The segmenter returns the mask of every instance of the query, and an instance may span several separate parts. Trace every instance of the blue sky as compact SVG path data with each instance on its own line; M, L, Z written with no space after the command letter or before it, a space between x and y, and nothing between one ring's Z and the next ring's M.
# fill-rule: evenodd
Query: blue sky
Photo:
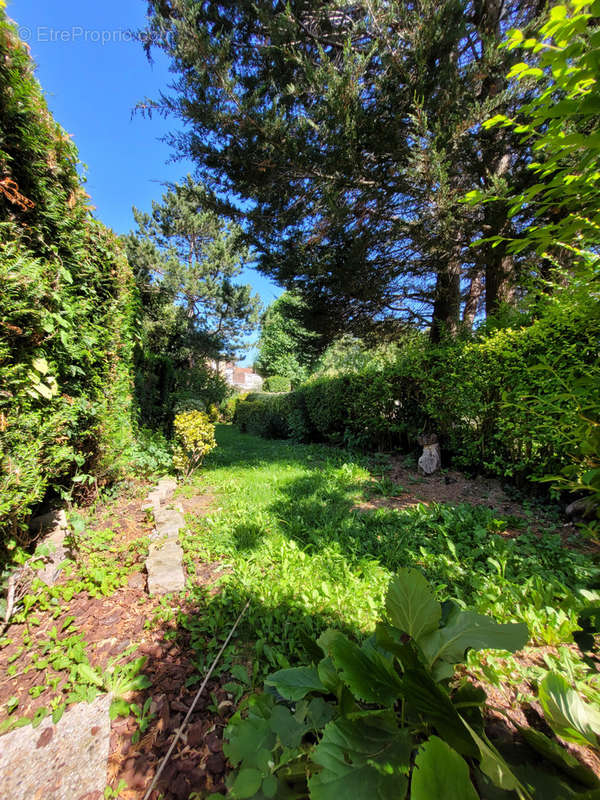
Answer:
M104 0L100 3L77 0L19 0L15 2L8 0L7 11L19 26L21 36L30 46L39 79L54 117L72 135L87 170L87 188L99 219L119 233L125 233L134 227L131 209L133 205L143 210L149 210L153 199L159 199L164 189L161 183L179 180L194 169L189 161L172 161L173 152L160 138L177 127L178 121L155 117L150 120L131 114L137 102L147 97L156 98L161 90L166 90L171 77L166 59L156 52L154 65L150 65L139 43L131 40L128 31L144 26L146 6L145 0ZM281 293L281 289L252 269L247 269L243 277L260 295L264 304L268 305Z

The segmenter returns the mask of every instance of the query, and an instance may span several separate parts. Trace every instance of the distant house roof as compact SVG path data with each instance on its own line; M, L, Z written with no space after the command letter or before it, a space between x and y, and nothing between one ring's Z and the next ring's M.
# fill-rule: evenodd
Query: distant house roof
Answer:
M229 385L243 389L262 389L263 380L262 377L255 373L253 369L249 367L241 367L231 362L228 362L219 366L219 371L223 376Z

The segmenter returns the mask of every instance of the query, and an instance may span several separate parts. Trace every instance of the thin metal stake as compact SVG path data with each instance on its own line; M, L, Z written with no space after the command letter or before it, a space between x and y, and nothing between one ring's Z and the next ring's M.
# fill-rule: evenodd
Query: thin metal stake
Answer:
M197 702L205 688L220 658L228 644L239 623L244 615L250 604L250 600L248 600L233 626L204 679L183 721L177 730L175 737L157 771L150 786L144 796L143 800L147 800L155 787L193 711Z

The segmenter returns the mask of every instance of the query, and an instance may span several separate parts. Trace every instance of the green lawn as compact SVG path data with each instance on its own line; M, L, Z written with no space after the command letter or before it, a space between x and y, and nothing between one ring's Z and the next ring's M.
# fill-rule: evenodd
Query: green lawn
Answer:
M499 535L507 521L490 509L466 505L421 505L401 510L358 511L355 506L372 484L367 460L330 447L296 445L240 434L235 427L218 426L218 446L196 477L179 491L185 495L206 491L215 497L209 516L191 517L184 544L189 574L193 574L193 561L221 562L229 570L221 579L222 590L217 596L191 582L194 613L180 612L180 624L191 632L196 643L198 667L204 669L248 598L252 603L222 665L223 670L239 659L242 651L253 660L255 680L276 668L307 659L313 641L324 628L334 626L359 635L372 626L380 614L389 577L399 566L417 566L437 588L439 599L453 598L470 609L493 615L499 621L524 621L529 625L532 647L571 642L577 614L585 601L583 589L595 575L589 558L563 546L557 534L534 535L525 522L519 537L510 540ZM484 666L486 678L492 682L535 680L535 666L522 666L518 659L488 657ZM563 648L559 669L570 673L590 698L599 689L577 650ZM477 670L482 664L473 655L470 665ZM554 664L558 657L545 650L545 657Z

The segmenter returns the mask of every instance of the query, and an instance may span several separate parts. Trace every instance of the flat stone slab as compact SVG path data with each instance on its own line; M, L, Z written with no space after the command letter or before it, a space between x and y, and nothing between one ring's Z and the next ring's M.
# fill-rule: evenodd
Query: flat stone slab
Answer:
M172 547L156 549L146 562L146 566L148 575L147 586L149 594L165 594L171 592L179 592L185 588L185 576L182 561L182 550L177 544ZM175 546L179 552L174 550Z
M182 561L183 551L178 542L178 535L180 530L185 527L185 519L182 513L176 509L166 508L160 504L171 498L177 484L174 479L164 477L159 481L158 485L148 496L148 500L153 504L154 512L155 532L151 537L152 542L149 549L149 555L145 564L148 577L147 582L147 587L149 594L162 594L181 591L185 586L185 574Z
M147 560L153 559L155 563L160 563L182 558L183 551L176 538L171 537L169 538L161 538L156 541L151 543L149 547L149 557Z
M162 501L166 500L166 499L172 495L177 487L177 482L175 479L168 477L164 477L160 479L156 488L154 491L158 493Z
M155 523L156 527L160 532L163 527L170 527L177 526L180 528L186 527L185 519L182 513L175 509L160 508L155 514Z
M156 532L159 537L177 538L180 530L185 527L185 521L182 514L176 511L171 511L169 515L165 515L161 517L161 521L156 523Z
M80 703L65 713L56 725L49 720L43 722L35 729L30 726L20 728L0 737L0 795L11 800L86 800L92 798L103 798L107 780L110 731L109 709L111 700L110 695L102 695L90 704Z

